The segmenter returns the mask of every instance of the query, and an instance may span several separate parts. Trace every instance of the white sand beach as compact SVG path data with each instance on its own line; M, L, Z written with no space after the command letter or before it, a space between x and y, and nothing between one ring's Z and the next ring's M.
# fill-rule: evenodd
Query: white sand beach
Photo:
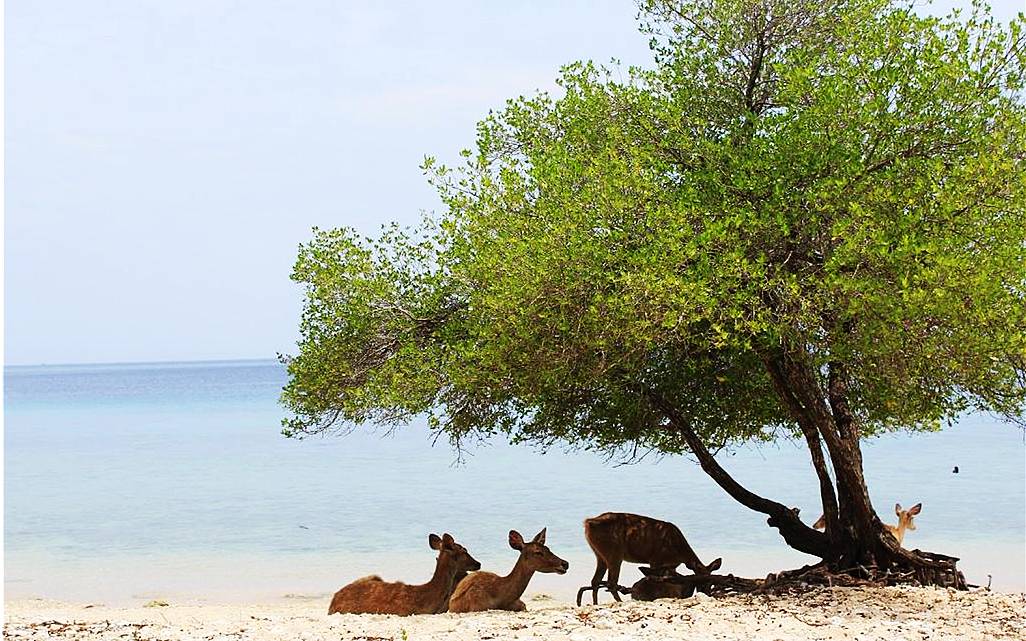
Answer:
M34 600L6 602L4 635L6 639L134 639L173 641L189 639L228 639L261 641L274 639L380 641L451 639L462 641L482 639L691 639L744 640L869 639L1026 639L1026 595L980 591L966 592L903 587L874 589L819 589L795 597L741 596L718 600L708 597L647 603L629 602L580 607L537 594L527 600L529 611L521 613L496 612L398 617L387 615L327 615L325 599L291 599L268 605L177 604L123 607Z

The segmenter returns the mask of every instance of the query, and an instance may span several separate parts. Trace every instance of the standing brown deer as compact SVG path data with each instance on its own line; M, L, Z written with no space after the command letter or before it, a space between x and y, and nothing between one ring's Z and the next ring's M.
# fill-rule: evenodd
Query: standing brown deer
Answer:
M577 596L577 605L581 604L583 593L590 589L593 595L593 603L598 604L598 590L604 584L617 601L621 601L617 583L622 562L647 564L654 568L666 567L675 568L682 563L697 574L708 575L720 567L723 559L718 558L708 565L702 564L678 527L671 523L636 514L608 512L584 521L585 538L596 556L597 566L591 584L580 589Z
M452 536L445 532L441 538L434 534L429 534L429 547L439 552L434 573L430 581L421 585L410 585L400 582L384 582L377 574L361 578L336 591L329 607L328 614L341 613L373 613L406 615L444 612L450 596L455 588L458 577L466 572L480 569L480 563L471 557L463 546L455 542Z
M510 547L521 553L509 576L501 576L488 572L476 572L459 583L449 602L449 612L473 612L493 609L517 611L524 611L527 607L520 599L535 571L550 573L565 574L569 567L568 562L556 556L545 545L546 529L542 529L531 542L524 542L523 537L515 530L510 531L508 537Z
M917 529L913 521L914 517L920 513L922 508L922 504L918 503L907 510L903 510L900 504L895 504L895 512L898 519L896 527L885 523L884 526L895 538L900 546L902 544L904 535L906 530L913 531ZM825 530L826 526L826 522L825 515L821 515L817 521L813 524L813 528L819 530Z

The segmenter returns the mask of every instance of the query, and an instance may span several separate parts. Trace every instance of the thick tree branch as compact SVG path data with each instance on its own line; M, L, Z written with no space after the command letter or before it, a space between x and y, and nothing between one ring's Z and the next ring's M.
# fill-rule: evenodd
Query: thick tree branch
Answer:
M828 365L828 397L835 424L842 439L857 444L859 436L858 428L855 417L848 403L847 396L848 387L846 370L840 361L831 361ZM861 463L861 453L859 453Z
M833 540L840 531L838 500L827 468L827 464L821 446L821 439L815 425L811 423L806 417L800 415L795 418L806 440L819 482L822 505L827 524L826 532ZM780 396L785 399L785 405L789 407L800 407L800 402L785 385L783 375L776 361L764 359L765 365L770 373L770 377L775 389Z
M754 116L758 115L762 107L761 102L757 103L755 99L755 90L762 78L763 72L764 59L767 48L765 28L764 26L757 29L755 47L751 60L748 77L744 89L744 102L748 112Z
M650 402L669 422L671 427L684 438L689 448L697 458L702 469L733 498L744 506L769 516L768 523L771 527L777 528L781 535L790 546L800 551L826 559L830 553L830 545L826 536L804 524L798 517L796 511L782 504L755 494L741 485L725 470L721 467L689 424L676 408L655 391L648 390L646 394Z
M784 350L763 354L776 389L786 391L781 397L797 421L804 420L815 426L827 447L834 470L840 503L839 518L841 527L853 530L848 535L854 540L867 540L882 529L882 524L872 505L862 472L862 463L858 440L857 427L853 424L848 427L855 433L854 440L843 438L825 399L824 393L805 355Z

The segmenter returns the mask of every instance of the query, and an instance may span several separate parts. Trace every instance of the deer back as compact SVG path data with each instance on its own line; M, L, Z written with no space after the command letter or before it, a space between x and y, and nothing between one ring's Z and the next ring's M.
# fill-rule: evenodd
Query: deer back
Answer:
M611 556L633 563L648 564L652 566L675 566L683 563L692 570L702 565L680 530L674 524L649 517L627 513L606 513L585 521L586 538L593 549L607 558Z
M373 613L407 615L429 611L430 605L421 604L423 595L419 595L412 591L414 587L401 582L386 582L377 577L365 577L348 584L335 593L331 602L328 613L352 613L356 614Z

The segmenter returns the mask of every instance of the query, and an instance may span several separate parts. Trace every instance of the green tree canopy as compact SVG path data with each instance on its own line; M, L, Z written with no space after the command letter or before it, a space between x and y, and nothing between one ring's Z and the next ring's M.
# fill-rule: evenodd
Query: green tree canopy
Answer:
M998 25L979 4L966 17L932 18L887 0L649 0L642 3L642 29L652 36L653 67L622 70L584 62L563 68L557 93L515 99L480 123L475 147L455 169L428 160L424 166L446 209L416 230L390 229L374 240L347 230L319 231L300 251L293 278L307 287L300 350L288 363L285 434L298 436L364 422L401 424L424 412L454 441L497 433L544 444L560 442L612 452L650 448L669 453L693 451L711 474L718 469L708 449L791 434L805 438L819 475L831 544L864 551L869 530L879 530L862 477L858 438L891 429L931 429L971 408L1021 418L1026 403L1026 135L1024 19ZM747 502L717 480L741 502L785 522L823 557L823 544L779 507ZM820 444L825 444L837 479L828 476Z

